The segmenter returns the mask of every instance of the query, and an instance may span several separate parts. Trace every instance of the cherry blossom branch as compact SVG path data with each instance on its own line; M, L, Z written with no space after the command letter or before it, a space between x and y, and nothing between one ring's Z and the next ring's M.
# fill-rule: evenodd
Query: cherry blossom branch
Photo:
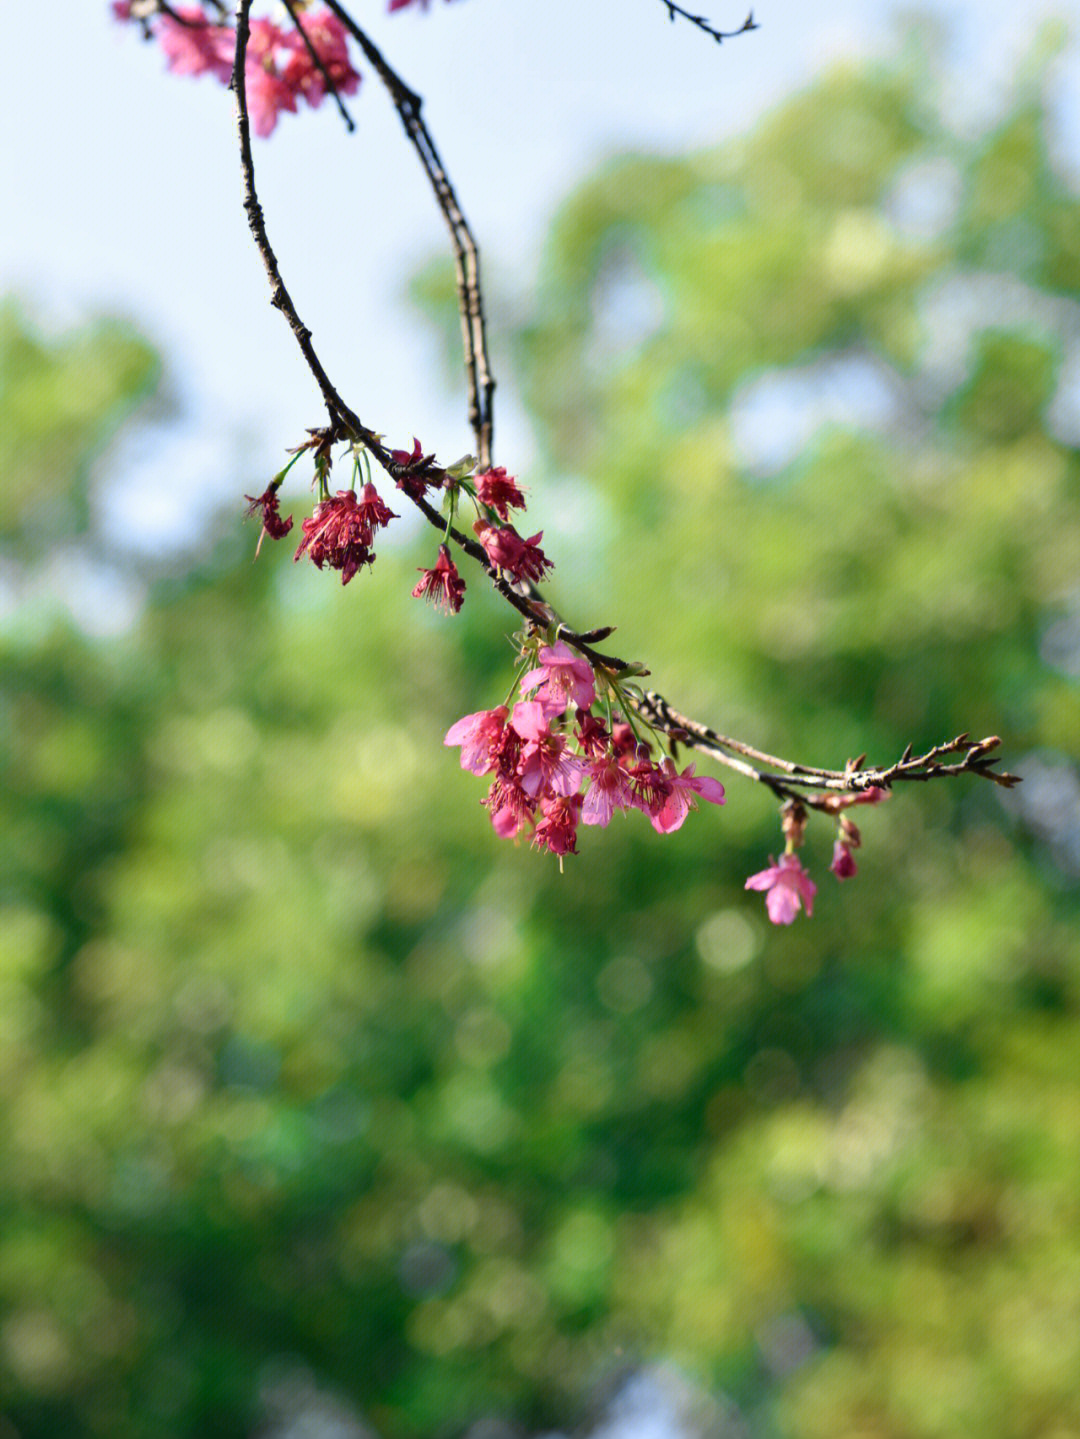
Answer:
M490 370L480 275L479 249L422 114L423 99L401 79L371 40L336 0L325 0L330 10L352 35L390 95L406 133L420 159L450 233L454 257L467 385L468 420L474 434L481 469L491 466L493 448L493 396L496 383Z
M271 286L271 303L283 312L322 393L331 419L327 429L313 431L308 445L328 463L333 444L359 441L446 539L451 539L483 569L500 595L524 618L534 633L547 631L579 652L607 682L626 710L639 716L654 732L666 736L673 751L679 744L710 756L717 762L765 786L790 804L835 813L855 796L879 797L898 781L925 781L969 772L1009 788L1019 777L992 770L999 757L988 755L1000 742L996 736L974 742L964 733L913 758L910 744L897 762L887 766L864 768L865 755L838 770L809 766L775 756L719 732L674 710L660 693L637 690L628 680L649 671L594 647L612 633L610 625L579 633L566 625L532 582L509 579L480 543L463 533L424 498L425 483L443 487L451 477L432 457L395 452L346 405L318 360L311 338L285 286L270 242L256 189L245 83L251 0L238 0L234 81L244 185L244 207ZM472 378L471 402L488 406L487 429L481 423L476 435L490 455L490 376L483 386L480 377L487 374L485 350L474 343L483 339L483 319L476 249L469 233L469 249L459 239L465 221L419 112L420 102L334 0L327 1L386 82L429 175L454 239L459 268L464 267L463 309L467 370Z
M758 782L764 783L784 798L801 798L803 803L816 808L831 809L830 802L803 791L827 791L837 793L859 793L874 789L889 789L897 781L923 781L966 773L975 774L1008 788L1019 782L1021 777L992 769L1001 757L987 755L1002 742L996 735L974 742L966 732L913 758L910 743L898 761L886 766L864 768L865 754L847 764L842 771L803 765L764 752L678 713L657 692L645 691L634 706L648 722L685 747L705 753L718 762ZM760 769L733 756L739 755L759 762L768 769ZM941 763L943 757L957 753L963 757L951 763Z
M674 23L677 16L686 20L714 39L717 43L760 28L754 20L752 10L748 12L747 18L738 29L730 32L722 31L710 25L704 16L693 14L671 0L660 0L665 5L670 20Z

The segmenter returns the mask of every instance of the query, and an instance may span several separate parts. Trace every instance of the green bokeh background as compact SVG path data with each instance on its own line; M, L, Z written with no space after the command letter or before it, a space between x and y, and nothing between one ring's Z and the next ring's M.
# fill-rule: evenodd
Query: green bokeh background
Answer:
M314 1394L390 1439L460 1434L484 1417L531 1431L580 1423L605 1383L661 1361L716 1400L706 1432L806 1439L1065 1439L1080 1432L1080 780L1080 474L1076 385L1080 316L1080 202L1055 165L1038 56L994 128L964 139L942 124L918 38L887 67L836 73L722 150L682 157L621 156L581 186L553 222L539 288L514 306L501 343L539 437L529 513L557 564L552 594L573 623L619 623L617 643L680 708L777 752L833 766L864 750L883 761L959 732L995 733L1027 784L1011 794L975 780L912 787L865 815L859 877L841 887L827 872L832 835L812 824L804 857L820 888L813 919L775 930L743 883L780 840L770 797L732 777L727 802L661 839L637 815L589 832L566 867L491 834L477 781L440 742L453 719L502 700L512 671L505 612L473 575L463 614L449 621L407 598L433 539L393 544L347 590L269 543L253 567L254 532L230 511L182 563L131 559L99 520L111 449L161 392L162 359L115 322L44 337L14 304L0 319L1 555L12 598L0 628L4 782L0 831L0 1434L6 1439L270 1435L282 1394ZM87 564L137 576L148 598L130 632L93 639L44 594ZM436 326L448 327L446 270L435 267L416 283ZM800 403L832 417L784 448L785 427ZM235 491L260 492L266 477L238 474Z

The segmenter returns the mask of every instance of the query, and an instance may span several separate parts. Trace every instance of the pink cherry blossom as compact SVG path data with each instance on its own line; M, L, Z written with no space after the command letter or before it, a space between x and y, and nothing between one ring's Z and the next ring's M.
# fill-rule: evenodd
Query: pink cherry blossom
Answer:
M494 768L498 749L509 713L505 705L492 710L478 712L466 716L456 722L447 732L444 738L445 746L462 746L461 767L479 776L489 772Z
M332 85L340 94L353 95L358 88L361 78L351 65L344 26L335 14L325 9L321 12L299 15L299 22ZM323 99L326 87L322 74L315 64L304 39L293 29L284 38L284 43L291 51L282 72L282 78L296 95L301 95L316 109Z
M650 819L653 826L659 833L670 833L680 828L690 810L697 808L695 794L715 804L724 804L725 792L721 783L710 777L695 777L694 772L695 765L691 764L680 774L670 758L664 758L660 767L667 784L667 791L658 807L650 810Z
M596 695L593 671L586 660L572 651L566 643L560 640L553 646L541 648L539 655L540 665L524 676L521 682L522 694L538 688L536 698L543 706L547 716L561 715L572 704L586 711L592 704Z
M585 796L581 816L582 822L588 825L607 826L616 808L628 808L633 806L634 798L627 772L613 754L601 754L588 765L587 773L590 783L588 792Z
M521 542L522 550L518 565L512 571L518 580L538 582L543 579L545 573L553 569L554 565L544 554L538 543L544 533L540 531Z
M501 569L520 580L539 581L553 566L539 547L538 542L542 537L542 531L527 539L523 539L512 525L496 527L483 520L479 520L472 526L491 563L496 568Z
M523 495L516 483L515 477L508 475L503 467L486 470L476 478L476 493L479 500L497 513L504 522L508 521L508 508L524 508L525 502Z
M421 568L422 580L412 589L412 596L418 598L425 597L445 613L458 612L462 606L466 585L461 578L445 544L441 544L434 569Z
M280 75L261 67L252 70L246 81L246 96L252 128L259 138L268 138L275 130L280 112L295 113L297 108L295 93Z
M274 22L262 18L251 21L245 69L245 84L248 106L252 127L259 137L266 138L274 132L280 111L295 113L297 108L295 89L284 79L278 68L277 55L285 46L285 36Z
M652 762L646 745L637 746L635 741L635 763L626 765L627 778L631 788L633 806L651 817L661 809L670 792L669 782L662 769Z
M784 853L777 864L774 860L770 867L748 878L745 883L745 889L766 890L766 905L769 918L774 924L791 924L803 905L809 918L812 913L812 907L816 886L802 867L797 855Z
M155 33L165 56L168 69L175 74L195 76L208 72L224 83L231 78L235 51L235 35L231 28L210 24L199 6L175 6L178 19L164 13L159 16Z
M567 752L565 736L552 732L542 706L537 700L516 703L511 716L511 726L524 742L517 770L520 788L532 798L538 799L545 795L568 796L578 791L585 773L584 762Z

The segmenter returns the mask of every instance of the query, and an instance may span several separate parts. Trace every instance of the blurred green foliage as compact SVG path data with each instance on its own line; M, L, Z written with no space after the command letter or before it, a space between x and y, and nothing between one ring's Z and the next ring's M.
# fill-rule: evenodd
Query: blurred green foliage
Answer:
M581 626L618 621L618 643L681 708L777 751L832 766L865 749L881 760L966 730L997 733L1028 783L1011 795L974 781L911 788L865 818L859 877L841 888L826 871L832 836L812 825L804 858L820 884L814 919L773 931L743 882L780 840L769 797L732 778L726 803L662 840L636 817L584 836L567 869L497 839L442 733L458 715L500 702L510 678L505 614L475 579L457 620L407 601L431 538L384 544L377 566L345 590L269 543L253 568L254 530L226 516L184 576L161 575L131 632L95 640L42 604L34 579L70 553L119 564L88 503L107 438L159 378L148 346L113 324L45 340L13 309L3 315L4 570L0 971L0 1433L25 1439L267 1435L282 1392L329 1394L389 1439L457 1434L485 1414L532 1426L571 1423L604 1375L665 1358L727 1401L753 1436L1033 1439L1080 1429L1080 956L1078 952L1080 657L1079 201L1056 170L1037 75L991 132L961 140L936 118L924 74L911 59L880 71L840 71L722 150L683 158L621 157L584 184L556 218L534 307L515 338L518 373L543 452L529 511L558 564L553 595Z

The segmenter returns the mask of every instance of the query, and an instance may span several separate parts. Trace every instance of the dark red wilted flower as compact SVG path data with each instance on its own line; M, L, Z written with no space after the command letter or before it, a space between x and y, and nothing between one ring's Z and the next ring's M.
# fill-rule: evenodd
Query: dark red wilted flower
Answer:
M571 796L544 798L540 805L542 816L531 839L534 846L544 848L561 857L569 853L576 853L576 833L582 806L582 795L575 794Z
M594 759L607 754L611 740L603 721L589 711L579 708L576 711L578 741L584 754Z
M293 525L292 515L284 519L279 513L278 489L272 485L260 497L243 496L250 503L246 514L249 518L261 509L262 515L262 527L256 552L258 554L264 534L273 539L280 539L290 531Z
M445 613L458 612L462 606L466 585L461 578L445 544L441 543L435 567L431 569L420 568L422 579L413 589L412 596L418 598L426 598Z
M833 857L829 867L831 871L840 881L854 876L857 872L857 866L850 846L837 839L834 845Z
M368 482L364 485L359 502L356 507L363 541L369 546L373 543L375 530L388 524L390 520L397 517L384 503L372 483Z
M354 491L340 491L337 495L318 504L312 516L302 522L304 537L293 558L298 561L306 552L320 570L324 565L342 571L342 584L347 584L363 564L371 564L374 559L371 549L375 529L387 523L394 516L380 499L372 484L364 485L362 498L359 502Z
M505 523L509 518L508 512L509 508L524 508L525 504L524 497L516 483L515 477L508 475L502 466L487 470L478 476L476 482L476 493L479 500L497 513Z
M637 740L630 725L624 721L616 721L612 728L612 748L619 758L628 760L636 754Z
M440 487L445 477L444 472L437 468L430 468L434 459L434 452L424 455L419 441L415 436L412 451L394 450L390 452L392 461L407 471L396 478L396 485L412 499L423 497L427 489Z

